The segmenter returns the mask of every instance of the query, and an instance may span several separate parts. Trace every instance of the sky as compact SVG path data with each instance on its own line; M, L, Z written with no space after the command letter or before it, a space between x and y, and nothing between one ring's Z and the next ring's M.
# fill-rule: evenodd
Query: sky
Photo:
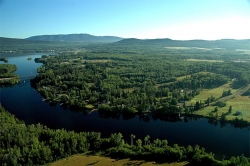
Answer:
M71 34L78 34L85 33L97 36L117 36L125 38L154 39L155 38L169 38L177 40L185 40L202 39L206 40L229 39L250 39L250 0L0 0L0 37L17 38L26 38L31 36L40 35Z

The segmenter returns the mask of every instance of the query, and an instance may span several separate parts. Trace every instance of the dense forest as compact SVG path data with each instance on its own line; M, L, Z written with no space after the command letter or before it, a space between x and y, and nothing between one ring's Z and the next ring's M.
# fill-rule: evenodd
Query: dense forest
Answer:
M250 164L250 160L242 155L243 156L232 157L226 161L226 159L220 160L215 159L213 153L207 153L204 148L197 146L199 145L193 146L183 147L176 144L169 146L167 140L150 140L150 136L145 136L144 140L136 139L136 137L133 133L130 140L124 140L124 139L121 133L114 133L109 136L111 137L105 138L101 137L101 133L91 132L83 132L77 133L73 131L67 131L63 129L50 129L41 124L26 125L24 122L19 120L0 106L0 129L1 127L0 136L0 165L6 166L37 165L41 165L78 153L83 153L90 151L94 153L98 152L105 156L124 158L130 157L136 159L143 159L163 162L172 161L188 161L192 164L204 165L229 166L243 165L245 166Z
M120 50L120 46L112 47L95 47L94 51L89 51L74 53L67 52L61 53L55 56L43 56L35 61L44 63L38 70L38 74L32 81L32 85L36 87L41 94L48 100L52 102L58 102L75 107L88 108L98 108L102 114L116 114L120 112L132 117L134 113L146 113L150 112L154 117L162 118L164 114L172 114L191 113L208 105L207 101L199 101L194 105L186 105L186 102L199 94L201 90L215 88L232 80L232 87L244 87L250 83L250 71L248 62L235 62L239 57L244 58L249 55L235 52L235 56L225 55L225 51L217 50L178 50L179 54L174 50L161 50L157 51L154 47L151 51L135 48L135 51ZM199 60L207 57L208 61L188 61L193 58ZM209 60L215 60L218 58L224 62L210 61Z

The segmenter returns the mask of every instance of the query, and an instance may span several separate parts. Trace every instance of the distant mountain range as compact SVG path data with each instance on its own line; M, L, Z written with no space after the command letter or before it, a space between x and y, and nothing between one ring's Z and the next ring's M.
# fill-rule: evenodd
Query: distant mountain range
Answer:
M207 48L218 49L218 48L230 50L242 49L246 50L250 50L250 39L242 40L227 39L217 40L173 40L168 38L162 39L144 39L144 40L133 38L126 39L118 37L112 36L95 36L87 34L70 34L66 35L46 35L36 36L30 37L26 39L20 39L8 38L0 37L0 51L3 52L9 51L24 52L48 51L51 50L59 51L72 50L92 49L101 48L100 46L107 48L115 47L121 49L125 48L130 50L133 49L150 49L154 48L157 49L167 47L188 47ZM97 45L93 43L100 43Z
M121 40L124 39L119 37L113 36L95 36L87 34L68 34L64 35L47 35L33 36L25 39L29 40L44 41L49 41L66 42L85 42L98 43L96 42L107 43L116 42Z

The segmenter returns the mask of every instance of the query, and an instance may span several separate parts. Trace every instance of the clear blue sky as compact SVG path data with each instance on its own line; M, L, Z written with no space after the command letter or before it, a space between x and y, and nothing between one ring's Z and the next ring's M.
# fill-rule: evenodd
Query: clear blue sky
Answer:
M110 36L117 36L127 38L138 38L142 39L149 38L167 38L184 40L191 39L206 39L210 40L226 38L243 39L250 39L250 0L0 0L0 37L25 38L36 35L66 34L79 33L86 33L99 36L107 35Z

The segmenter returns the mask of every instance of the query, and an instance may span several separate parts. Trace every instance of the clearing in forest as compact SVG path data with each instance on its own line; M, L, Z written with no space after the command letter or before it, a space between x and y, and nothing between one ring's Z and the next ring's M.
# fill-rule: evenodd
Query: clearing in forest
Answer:
M225 62L222 60L214 60L200 59L187 59L187 61L200 62Z
M233 94L238 90L236 89L232 89L231 84L231 82L229 82L225 84L221 86L220 86L217 88L209 89L205 89L201 91L199 95L195 96L189 103L189 104L193 104L194 105L198 99L199 102L200 100L204 102L204 101L208 99L207 98L212 96L216 98L217 99L222 96L223 91L227 91L227 90L231 89L232 94Z

